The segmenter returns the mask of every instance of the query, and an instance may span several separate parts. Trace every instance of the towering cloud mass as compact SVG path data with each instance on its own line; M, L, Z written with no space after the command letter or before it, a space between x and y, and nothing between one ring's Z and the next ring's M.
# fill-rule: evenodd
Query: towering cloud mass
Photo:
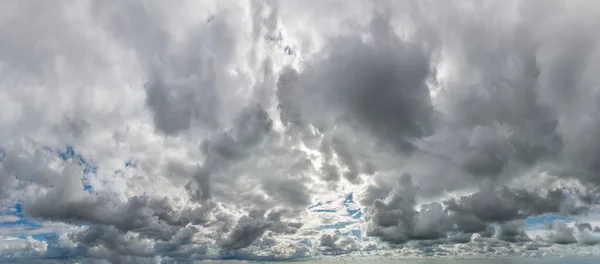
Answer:
M487 255L600 254L597 215L600 198L600 107L600 4L595 1L370 1L364 0L311 2L292 0L208 1L85 1L17 1L0 3L0 260L8 258L65 258L105 260L114 263L146 262L157 263L213 259L288 260L336 255L349 256L391 255L396 256Z

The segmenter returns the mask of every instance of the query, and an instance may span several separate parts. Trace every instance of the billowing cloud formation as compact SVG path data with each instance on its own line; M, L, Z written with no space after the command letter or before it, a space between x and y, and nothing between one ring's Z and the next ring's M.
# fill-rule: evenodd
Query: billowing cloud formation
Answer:
M600 40L596 29L600 7L595 1L365 1L321 1L309 4L297 0L187 1L172 3L152 0L133 2L91 1L60 1L52 4L24 1L0 4L0 183L0 258L67 258L104 260L115 263L162 262L215 259L289 260L334 255L352 256L389 255L407 256L600 254L598 221L594 221L600 196L600 147L595 137L599 134ZM550 215L561 220L533 224L531 218Z

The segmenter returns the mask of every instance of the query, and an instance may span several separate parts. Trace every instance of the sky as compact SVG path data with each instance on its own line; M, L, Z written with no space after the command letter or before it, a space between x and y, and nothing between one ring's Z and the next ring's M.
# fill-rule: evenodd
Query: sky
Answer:
M600 2L592 0L479 0L379 0L291 0L117 1L75 0L39 1L1 1L0 7L0 261L90 261L94 263L173 263L202 260L243 260L270 261L342 259L515 258L540 259L600 257L600 92Z

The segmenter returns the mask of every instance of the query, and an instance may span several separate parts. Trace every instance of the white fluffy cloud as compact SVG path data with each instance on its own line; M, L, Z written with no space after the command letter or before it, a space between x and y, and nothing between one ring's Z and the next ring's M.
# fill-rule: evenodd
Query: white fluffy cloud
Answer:
M285 260L333 255L356 256L385 255L425 256L484 255L552 255L600 253L596 225L555 221L549 229L528 230L525 219L546 214L593 220L600 197L600 146L594 136L600 132L600 44L596 28L600 7L595 1L333 1L260 0L242 1L64 1L53 2L23 1L0 3L0 249L0 258L89 258L118 263L135 261L162 262L224 258L264 260Z

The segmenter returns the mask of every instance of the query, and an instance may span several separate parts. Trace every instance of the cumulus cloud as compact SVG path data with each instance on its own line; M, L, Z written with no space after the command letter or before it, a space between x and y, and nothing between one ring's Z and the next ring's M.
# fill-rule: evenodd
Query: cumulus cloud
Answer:
M598 76L600 62L597 30L598 4L592 1L444 1L323 1L309 5L302 1L182 1L176 4L147 0L132 3L115 1L62 1L52 4L24 1L0 4L0 128L0 231L0 258L75 258L114 262L171 262L213 259L289 260L333 255L356 256L383 254L410 256L544 254L549 255L598 247L598 227L584 220L598 213L600 148L594 138L600 132ZM550 214L573 220L553 221L547 230L530 219Z
M450 212L452 216L456 218L458 227L464 231L473 231L482 232L486 227L486 223L502 223L518 219L523 219L529 216L540 215L546 213L555 213L560 212L565 197L561 190L550 190L543 196L523 190L512 190L504 186L499 189L491 189L484 187L479 191L470 195L461 197L457 200L453 199L446 201L446 210Z
M561 244L568 244L575 243L578 241L575 239L574 232L574 228L570 227L567 226L565 222L559 220L552 222L552 232L549 236L549 240L554 243Z
M350 253L356 251L360 249L360 244L354 236L344 236L339 230L335 230L334 234L324 234L320 237L318 250L324 254L329 255L338 255Z

